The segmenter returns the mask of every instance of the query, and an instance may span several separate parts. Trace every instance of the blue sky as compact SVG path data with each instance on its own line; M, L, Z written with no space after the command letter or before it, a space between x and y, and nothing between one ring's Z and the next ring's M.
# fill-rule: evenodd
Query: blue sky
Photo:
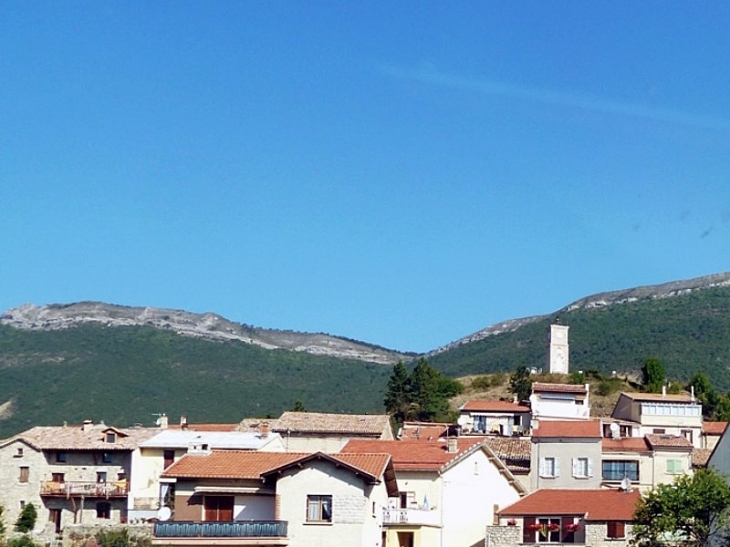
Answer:
M550 312L593 293L727 272L730 219L730 5L719 2L268 2L120 1L30 2L10 0L0 3L0 311L28 302L41 304L96 300L118 304L216 312L234 321L265 327L331 333L406 351L428 351L502 320Z

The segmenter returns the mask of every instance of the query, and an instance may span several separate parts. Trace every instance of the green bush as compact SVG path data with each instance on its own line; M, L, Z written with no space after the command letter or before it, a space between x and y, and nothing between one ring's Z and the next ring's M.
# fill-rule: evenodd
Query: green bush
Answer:
M94 535L99 547L148 547L152 544L148 538L130 537L128 530L125 528L117 528L119 529L103 530Z
M37 518L37 511L33 503L27 503L22 510L15 524L15 530L24 533L32 531L35 526Z
M30 536L23 534L25 535L15 537L8 540L5 547L40 547Z
M488 390L492 385L492 379L487 375L483 376L480 376L474 379L471 384L471 389L475 390L484 391Z

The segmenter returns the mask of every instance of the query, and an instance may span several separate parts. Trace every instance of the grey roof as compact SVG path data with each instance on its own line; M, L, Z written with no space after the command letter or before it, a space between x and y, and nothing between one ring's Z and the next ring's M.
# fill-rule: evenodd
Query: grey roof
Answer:
M258 433L244 432L220 432L196 431L173 429L168 429L141 443L140 448L164 448L168 449L181 448L187 448L194 443L205 443L212 449L224 449L257 450L269 443L277 435L272 433L264 439Z

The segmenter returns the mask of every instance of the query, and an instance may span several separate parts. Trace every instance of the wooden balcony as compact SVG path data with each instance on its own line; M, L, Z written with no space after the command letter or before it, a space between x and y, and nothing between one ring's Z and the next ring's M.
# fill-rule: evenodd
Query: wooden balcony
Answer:
M195 522L171 521L155 523L153 545L175 546L238 545L259 545L282 546L288 545L288 523L284 521L251 521L229 522Z
M107 482L84 482L80 481L66 482L60 482L46 481L41 484L40 496L63 497L83 497L116 498L122 498L127 496L128 492L128 481L124 480L123 481Z

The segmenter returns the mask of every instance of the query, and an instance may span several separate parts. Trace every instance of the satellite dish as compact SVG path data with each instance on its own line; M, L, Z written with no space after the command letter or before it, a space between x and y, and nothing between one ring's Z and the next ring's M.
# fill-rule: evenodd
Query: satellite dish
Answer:
M172 515L172 512L169 506L163 506L158 510L157 515L158 520L163 522L169 520Z
M620 436L620 429L618 424L614 422L615 423L611 423L609 427L612 439L613 438L619 438Z
M631 481L626 475L622 480L619 487L621 491L630 491L631 485Z

